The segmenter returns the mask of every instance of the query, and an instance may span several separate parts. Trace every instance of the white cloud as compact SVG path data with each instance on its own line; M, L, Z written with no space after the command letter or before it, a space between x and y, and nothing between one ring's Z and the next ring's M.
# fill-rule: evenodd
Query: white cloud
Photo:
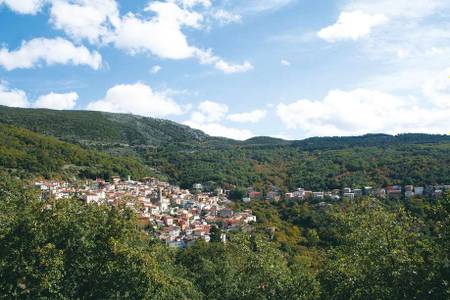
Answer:
M248 61L243 62L245 63L239 64L232 64L225 61L219 57L213 54L211 49L207 50L195 49L195 53L199 60L201 64L214 65L215 68L222 71L227 74L236 73L240 73L249 71L253 69L253 65Z
M291 64L288 60L282 59L280 63L282 64L280 65L286 66L290 66Z
M253 110L255 111L247 112L243 113L231 114L227 116L227 119L234 122L243 123L257 123L259 122L266 117L268 111L264 110Z
M345 12L347 11L341 12L338 20L335 24L325 28L321 29L318 34L319 37L329 42L335 42L339 40L343 40L348 39L356 40L369 35L374 27L384 24L389 20L385 15L381 14L375 14L373 15L365 13L361 11L357 10L358 11Z
M202 101L197 107L196 111L192 112L189 120L184 122L185 125L201 130L206 133L213 136L220 136L240 140L244 140L253 137L254 135L250 130L228 127L220 123L226 116L229 110L227 105L211 101Z
M422 89L424 95L435 105L440 108L445 109L450 109L450 81L449 77L450 73L450 67L448 69L442 72L435 74L424 83ZM450 114L448 117L450 118Z
M233 23L240 23L242 20L242 16L238 14L233 13L222 9L219 9L212 13L212 17L216 20L220 22L219 23L223 25Z
M199 104L197 108L198 112L194 112L195 118L196 122L202 122L200 123L211 122L215 122L219 121L225 116L228 111L228 106L225 104L223 104L211 101L204 101Z
M351 0L345 7L346 10L360 10L372 14L383 14L389 17L413 18L418 19L429 16L448 6L448 0L413 0L415 1L407 0L379 0L375 1L371 0Z
M13 107L19 107L24 108L29 106L28 98L25 92L21 90L13 89L11 89L5 84L0 81L0 105L3 105Z
M33 107L38 108L45 108L59 110L69 110L74 108L78 99L78 94L74 92L61 94L55 93L52 92L46 95L41 96L33 103Z
M139 16L129 13L123 18L115 33L113 40L116 47L129 52L130 54L145 53L149 53L165 59L172 59L176 60L196 57L203 64L213 65L217 69L222 71L228 74L232 73L245 72L254 68L247 60L241 64L232 64L219 57L214 55L211 50L203 50L195 46L191 46L182 30L185 27L197 29L202 29L203 15L197 12L181 8L173 2L151 2L145 10L157 14L147 19L143 19Z
M373 90L357 89L350 91L344 91L338 90L330 91L322 101L314 101L305 99L289 104L280 103L277 107L277 115L288 129L297 129L302 131L305 136L351 135L382 132L394 134L408 132L443 133L447 132L450 125L450 109L440 109L436 107L419 106L414 99L406 98Z
M145 10L153 12L157 15L147 20L143 20L131 13L127 14L123 19L118 29L114 40L117 47L133 54L141 52L149 52L162 58L175 59L185 59L193 56L195 49L189 45L186 37L181 30L183 26L199 28L202 17L200 14L182 9L174 3L152 2Z
M62 30L67 34L76 40L86 39L92 43L96 43L110 38L112 27L117 27L120 22L119 12L116 1L112 0L53 0L50 12L51 16L50 21L56 28Z
M84 46L76 46L69 41L59 38L53 39L38 38L25 42L23 42L20 48L11 52L7 48L0 49L0 65L4 67L8 71L20 68L33 68L45 64L50 65L61 64L86 65L96 70L101 66L102 59L99 53L95 51L91 52Z
M27 95L24 91L17 89L13 89L9 88L6 84L0 81L0 105L3 105L11 107L30 108L28 107L39 108L44 108L62 110L66 110L74 108L78 99L78 94L74 92L66 93L62 94L56 93L49 93L49 94L40 96L36 101L32 102L29 99Z
M193 128L198 129L212 136L225 137L238 140L245 140L255 136L250 130L244 129L233 128L227 127L218 123L198 123L194 121L190 120L183 123L188 126Z
M104 111L108 112L125 113L129 113L146 116L155 117L165 117L171 115L180 115L184 113L183 108L172 99L168 97L163 93L154 92L151 87L141 83L137 83L135 84L131 84L117 85L109 89L103 99L89 103L87 107L88 110Z
M22 14L31 14L33 15L39 12L45 1L43 0L0 0L0 5L4 4L9 7L9 8L15 12Z
M161 66L157 65L153 66L150 70L151 75L152 74L156 74L160 72L162 68Z
M180 0L178 1L182 6L186 7L191 8L195 6L200 5L206 7L210 7L212 4L210 0Z

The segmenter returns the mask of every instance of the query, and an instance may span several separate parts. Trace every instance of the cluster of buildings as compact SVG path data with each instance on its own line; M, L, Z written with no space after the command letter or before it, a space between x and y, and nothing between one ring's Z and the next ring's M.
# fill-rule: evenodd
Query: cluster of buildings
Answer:
M257 221L251 210L237 212L230 208L231 201L226 198L229 192L217 188L214 193L202 192L203 186L195 183L191 191L187 190L153 178L147 178L140 181L134 181L129 178L125 182L118 177L113 177L110 183L100 179L74 182L48 181L35 182L35 186L40 189L43 198L52 198L56 199L71 198L79 199L87 204L93 204L117 206L124 205L136 211L140 225L154 236L170 246L183 248L200 239L209 241L213 238L225 242L229 231L251 230L251 224ZM428 186L423 187L410 185L402 186L395 185L382 188L365 187L361 188L346 188L327 191L313 191L300 188L284 194L274 186L268 193L257 192L252 188L248 188L246 195L242 200L246 202L266 199L272 201L286 200L301 201L313 200L324 206L329 204L325 200L340 200L344 199L353 200L357 198L367 196L392 199L409 198L417 196L439 197L450 190L450 185Z
M450 191L450 185L422 186L405 185L405 186L394 185L375 189L369 186L362 188L353 188L348 187L341 189L336 189L329 191L315 191L307 190L303 188L299 188L293 191L283 194L276 187L272 187L271 191L266 194L265 199L273 201L278 201L282 199L291 200L322 200L326 199L331 200L339 200L343 199L354 200L354 199L366 196L391 199L410 198L418 196L437 197L442 196L445 192ZM242 201L247 202L257 199L262 199L264 195L260 192L254 191L252 187L247 189L247 196Z
M202 193L198 186L191 192L158 180L154 178L147 178L142 181L134 181L130 179L123 181L118 177L113 177L110 183L103 180L77 182L43 181L35 182L35 186L41 190L42 197L59 199L68 198L76 198L88 204L110 205L115 206L124 205L136 211L140 224L157 238L165 242L170 246L183 248L200 239L209 241L214 233L216 238L225 242L227 233L231 231L249 230L252 223L256 222L256 218L249 209L237 213L229 207L230 202L221 188L212 193Z

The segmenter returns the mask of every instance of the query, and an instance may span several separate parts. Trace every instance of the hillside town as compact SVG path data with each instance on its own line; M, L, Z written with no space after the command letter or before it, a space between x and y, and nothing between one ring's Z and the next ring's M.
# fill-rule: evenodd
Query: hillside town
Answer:
M111 205L113 206L124 205L136 211L142 227L170 246L184 248L197 240L202 239L209 242L213 234L214 228L221 228L215 238L226 242L228 232L243 230L250 230L252 223L256 222L256 218L249 209L240 212L236 212L229 208L230 201L222 189L218 189L212 193L202 192L202 185L194 185L192 192L153 178L147 178L142 181L135 181L130 179L123 181L118 177L113 177L110 183L101 179L72 183L57 181L41 181L35 182L35 186L39 188L44 199L52 198L56 199L73 198L82 200L87 204Z
M233 211L230 207L231 202L228 198L230 191L219 188L211 192L204 192L202 184L194 184L190 191L153 178L146 178L141 181L127 180L122 180L118 177L113 177L110 183L102 179L81 181L75 183L47 180L35 182L35 186L39 188L43 199L53 198L57 199L72 198L79 199L87 204L109 205L113 206L124 205L136 211L140 225L154 236L172 247L185 248L197 240L202 239L209 242L214 233L216 239L226 242L228 232L244 230L251 230L251 224L256 222L256 217L251 210ZM353 189L349 187L330 191L313 191L300 188L284 194L274 186L266 194L249 187L241 201L245 203L262 200L275 201L285 200L296 201L313 201L320 206L330 205L330 201L338 201L346 199L351 201L364 196L393 199L408 198L417 196L438 197L450 190L450 185L430 186L415 186L411 185L401 186L396 185L383 188L366 187Z

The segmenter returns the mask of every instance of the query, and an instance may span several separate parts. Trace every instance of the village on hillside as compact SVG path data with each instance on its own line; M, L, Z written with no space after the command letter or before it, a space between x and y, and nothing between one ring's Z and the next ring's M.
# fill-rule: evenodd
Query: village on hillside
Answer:
M202 192L201 184L194 185L192 194L191 192L158 180L154 178L147 178L140 181L135 181L130 179L123 181L118 177L113 177L110 183L101 179L72 183L57 181L41 181L35 182L35 186L39 188L44 199L53 197L54 199L75 198L82 200L87 204L125 205L137 212L140 224L169 246L184 248L199 239L209 242L215 228L219 226L223 229L219 231L217 238L225 242L227 232L243 230L249 230L252 223L256 222L256 218L249 209L237 213L228 207L231 202L222 189L218 189L213 193Z
M223 242L227 241L227 233L243 230L250 231L252 224L256 222L256 217L251 210L235 211L229 207L232 202L228 199L231 191L219 188L211 192L204 192L202 184L194 184L190 191L153 178L146 178L141 181L127 180L122 180L118 177L113 177L110 183L102 179L81 181L73 183L51 180L44 180L35 182L35 186L40 189L42 199L52 198L57 199L72 198L79 199L87 204L113 205L111 206L124 205L136 211L140 224L157 238L172 247L185 248L200 239L209 242L212 237ZM320 206L328 206L332 202L346 199L351 201L364 196L395 199L408 198L419 196L438 197L450 190L450 185L430 186L407 186L391 186L375 189L371 187L337 189L330 191L312 191L299 188L291 192L283 193L273 185L270 192L264 193L248 188L242 200L245 203L264 200L273 201L287 200L296 201L311 201Z

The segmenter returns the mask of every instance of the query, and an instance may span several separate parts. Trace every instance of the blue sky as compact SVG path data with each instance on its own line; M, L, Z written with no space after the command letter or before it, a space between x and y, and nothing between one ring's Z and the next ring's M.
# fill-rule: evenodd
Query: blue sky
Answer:
M388 133L419 132L446 134L450 129L450 17L448 0L378 0L309 1L305 0L171 0L149 1L81 0L0 0L0 104L18 107L42 107L56 109L85 109L129 113L174 120L202 130L210 134L242 139L260 135L297 139L313 136L354 135L383 132Z

